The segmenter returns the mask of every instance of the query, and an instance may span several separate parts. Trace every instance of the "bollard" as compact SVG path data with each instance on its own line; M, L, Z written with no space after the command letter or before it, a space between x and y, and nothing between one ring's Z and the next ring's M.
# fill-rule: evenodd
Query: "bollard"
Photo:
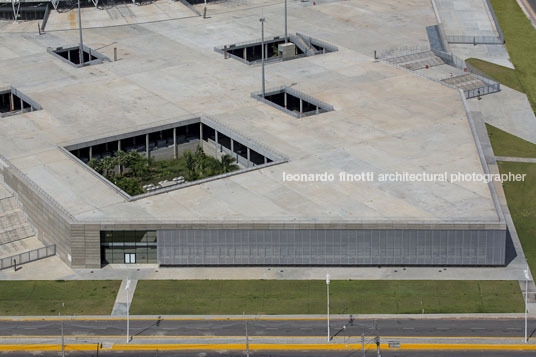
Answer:
M227 46L226 44L224 47L224 59L228 59Z
M118 48L114 47L114 62L117 61L117 49Z
M374 50L374 60L377 60L377 52L378 51Z
M203 15L203 19L206 19L207 7L204 7Z

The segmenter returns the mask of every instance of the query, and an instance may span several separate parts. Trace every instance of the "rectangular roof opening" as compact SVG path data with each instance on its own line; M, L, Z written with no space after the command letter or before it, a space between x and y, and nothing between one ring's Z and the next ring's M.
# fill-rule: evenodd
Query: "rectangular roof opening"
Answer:
M0 117L2 117L28 112L36 111L41 109L41 106L11 86L9 89L0 90Z
M101 54L97 51L90 48L84 45L81 56L80 51L81 53L79 46L62 47L55 48L49 48L48 51L50 53L64 61L76 67L88 66L102 63L104 61L110 61L107 57Z
M263 98L262 92L256 92L251 94L252 97L297 118L301 118L328 112L334 110L332 106L326 103L316 99L290 87L280 87L278 88L266 90Z

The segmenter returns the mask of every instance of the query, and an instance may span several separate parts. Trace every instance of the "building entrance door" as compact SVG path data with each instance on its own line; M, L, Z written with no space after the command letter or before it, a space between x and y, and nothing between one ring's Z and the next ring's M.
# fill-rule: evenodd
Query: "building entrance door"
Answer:
M135 264L136 262L136 254L134 253L125 253L124 256L124 263L127 264Z

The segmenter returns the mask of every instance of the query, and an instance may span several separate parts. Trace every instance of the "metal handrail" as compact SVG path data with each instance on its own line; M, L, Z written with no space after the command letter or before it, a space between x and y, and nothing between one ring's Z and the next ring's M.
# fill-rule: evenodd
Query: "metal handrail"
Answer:
M24 252L8 257L0 259L0 270L6 269L38 260L53 256L56 254L56 245L55 244L47 246L40 248L31 250Z

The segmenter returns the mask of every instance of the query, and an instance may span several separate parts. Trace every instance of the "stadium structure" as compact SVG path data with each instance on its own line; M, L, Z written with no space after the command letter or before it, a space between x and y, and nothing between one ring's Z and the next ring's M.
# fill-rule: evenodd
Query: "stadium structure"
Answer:
M435 24L434 12L428 1L397 4L396 14L389 10L389 1L371 1L368 15L353 11L351 2L293 3L288 35L283 33L282 4L254 10L262 2L253 0L242 3L215 3L210 17L192 16L193 10L179 3L157 1L159 16L167 15L162 8L174 8L175 17L159 20L137 13L138 23L108 26L99 9L83 8L83 45L79 44L75 11L56 12L57 1L45 4L50 27L17 32L24 23L11 25L0 33L0 178L40 241L46 246L54 245L56 254L72 268L98 268L108 264L158 264L162 266L286 265L297 266L433 265L500 266L505 264L507 228L492 183L472 181L449 182L286 180L285 175L358 173L489 173L467 102L471 96L464 88L426 79L401 66L377 60L374 54L379 42L389 46L412 37L422 45L430 42L425 28ZM176 158L200 145L206 154L218 159L227 154L235 159L239 170L191 182L166 181L132 197L88 166L90 160L113 156L117 151L136 152L151 159ZM447 60L443 53L431 53L425 65ZM266 19L266 38L261 39L260 14ZM266 71L266 89L261 90L261 67ZM381 20L382 26L370 23L370 30L364 29L363 22ZM192 8L201 13L203 4ZM261 66L263 52L267 65ZM24 1L15 1L12 10Z

